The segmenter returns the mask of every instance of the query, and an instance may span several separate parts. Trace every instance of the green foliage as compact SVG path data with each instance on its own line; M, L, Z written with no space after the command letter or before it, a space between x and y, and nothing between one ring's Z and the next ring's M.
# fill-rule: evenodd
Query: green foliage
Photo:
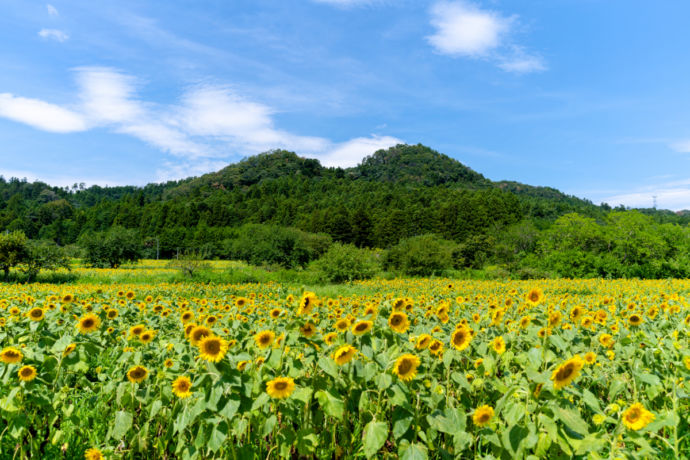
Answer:
M64 248L58 246L53 241L47 240L28 240L27 245L26 257L22 262L20 266L21 270L28 275L28 281L33 281L41 270L56 270L60 268L70 269L69 259Z
M269 225L249 224L239 228L237 238L226 242L226 250L229 258L243 260L254 265L277 265L288 268L303 267L323 254L331 244L331 238L324 234L313 234L296 229Z
M110 267L115 268L126 262L134 262L140 259L142 250L140 237L135 230L126 229L120 226L116 226L105 232L94 232L83 236L80 240L80 244L84 247L86 264L95 267Z
M27 243L27 239L22 231L15 231L10 233L0 234L0 269L3 270L5 278L9 276L10 269L18 265L27 259L28 255Z
M209 249L201 249L199 250L191 250L185 251L185 253L169 261L167 265L169 267L178 270L182 276L189 278L194 278L199 272L210 269L211 265L206 260L209 255Z
M316 269L318 270L325 281L333 283L339 283L345 281L351 281L371 278L375 275L379 268L375 255L369 250L358 248L351 244L334 243L322 257L314 263Z
M400 272L406 275L417 276L427 276L437 274L454 267L455 254L458 248L454 242L446 240L434 234L426 234L404 239L385 253L383 260L384 268Z

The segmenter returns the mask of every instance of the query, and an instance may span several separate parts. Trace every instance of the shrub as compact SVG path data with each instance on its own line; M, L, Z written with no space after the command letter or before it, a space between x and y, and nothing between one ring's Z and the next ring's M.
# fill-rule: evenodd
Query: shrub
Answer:
M425 234L404 239L387 251L384 257L383 263L385 269L398 271L406 275L417 276L427 276L437 274L454 266L454 254L457 250L457 244L432 234Z
M70 269L69 259L64 248L60 247L52 241L48 240L41 240L37 241L29 240L27 244L26 258L22 262L20 266L21 270L28 275L28 280L32 282L41 270L55 270L62 268Z
M378 270L379 266L375 256L372 251L358 248L351 244L334 243L322 257L313 264L321 276L325 281L339 283L339 282L370 278L374 276Z
M85 262L92 267L100 267L102 268L111 267L115 268L126 262L136 262L141 258L142 246L138 233L134 230L129 230L122 227L113 227L108 232L86 234L80 239L80 243L85 252Z
M0 234L0 269L3 270L6 279L9 275L10 269L25 261L28 255L27 243L28 241L25 235L22 231L13 231L15 232Z

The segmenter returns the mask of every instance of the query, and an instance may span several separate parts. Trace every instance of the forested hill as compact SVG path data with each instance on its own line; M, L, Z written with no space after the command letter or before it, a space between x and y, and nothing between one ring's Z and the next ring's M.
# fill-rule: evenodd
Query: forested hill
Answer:
M268 224L294 228L313 233L326 233L336 240L364 247L386 248L407 237L432 232L464 245L469 254L482 253L500 234L525 222L540 231L550 228L558 217L574 212L602 223L612 211L607 205L597 206L589 201L566 195L552 188L530 186L513 182L493 182L459 162L422 145L399 145L392 148L375 152L356 167L344 169L323 167L317 160L301 158L294 153L280 150L251 157L212 173L198 177L141 187L53 187L39 182L31 183L17 179L0 179L0 230L21 230L31 239L51 239L62 245L74 244L85 233L104 231L114 226L136 229L144 241L157 240L165 257L182 248L209 247L215 256L224 257L223 241L235 239L239 227L246 224ZM656 221L686 224L690 218L687 214L645 210Z

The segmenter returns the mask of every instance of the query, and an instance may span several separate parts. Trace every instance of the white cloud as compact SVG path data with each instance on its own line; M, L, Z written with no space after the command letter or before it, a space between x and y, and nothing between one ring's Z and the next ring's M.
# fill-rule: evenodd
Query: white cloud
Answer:
M362 137L353 139L333 146L327 153L316 156L324 166L335 167L333 166L348 167L356 166L364 157L372 154L378 150L383 149L403 143L400 139L388 136L378 136L374 135L371 137Z
M438 53L455 57L460 57L486 59L496 63L498 67L508 72L519 73L527 73L545 70L546 66L539 56L526 52L523 48L512 43L511 35L519 17L515 16L505 16L496 11L484 10L472 3L463 0L453 2L441 1L434 4L431 9L431 24L435 29L435 33L426 39Z
M39 100L14 96L7 93L0 93L0 117L4 117L46 131L60 133L83 131L87 128L85 119L81 114L65 108Z
M38 33L39 36L43 38L48 39L54 40L60 42L64 42L69 39L69 35L63 31L56 29L41 29Z
M59 16L59 12L58 11L54 6L50 4L46 4L46 8L48 12L49 15L54 17Z
M326 138L296 134L276 128L274 118L274 110L268 106L245 98L229 87L203 86L193 88L185 92L178 103L161 105L141 100L137 95L137 80L114 69L95 67L75 68L79 88L78 103L73 110L36 99L29 99L8 94L0 94L0 116L47 131L65 133L102 127L116 133L132 136L162 151L179 158L158 173L161 178L181 177L208 171L217 165L220 158L250 155L276 148L292 149L302 155L319 159L327 166L355 166L363 157L381 149L404 142L396 138L388 136L361 137L337 144Z
M671 144L670 147L677 152L682 153L690 153L690 140L683 140Z
M432 6L431 13L431 23L436 29L436 33L427 38L439 53L457 56L483 57L498 47L510 29L512 19L503 17L493 11L484 11L469 3L461 2L439 2Z

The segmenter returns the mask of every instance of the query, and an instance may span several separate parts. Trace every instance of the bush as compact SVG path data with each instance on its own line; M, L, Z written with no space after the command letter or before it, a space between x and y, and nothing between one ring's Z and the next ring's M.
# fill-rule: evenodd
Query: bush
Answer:
M86 234L80 238L80 243L85 252L84 257L87 264L93 267L107 268L108 267L116 268L126 262L136 262L141 258L142 246L138 233L134 230L129 230L122 227L113 227L108 232Z
M328 248L332 241L328 235L308 233L294 228L282 227L269 225L249 224L238 228L238 237L233 240L226 240L224 243L226 247L226 257L242 260L254 265L266 265L275 264L285 268L302 267L321 256Z
M372 278L380 268L374 254L368 250L358 248L351 244L346 244L334 243L324 255L314 263L314 266L325 281L338 283L340 282Z
M168 267L176 269L185 277L192 278L200 272L211 268L210 263L206 261L210 253L208 249L203 249L199 250L193 250L187 251L182 255L169 261L167 265Z
M441 272L454 266L454 255L457 251L458 245L433 234L425 234L404 239L386 252L383 261L384 269L397 271L406 275L417 276L428 276L441 273Z
M27 257L21 262L20 269L27 274L29 281L33 281L41 270L55 270L62 268L70 269L69 259L65 250L50 240L43 240L37 241L29 240L27 244Z
M4 273L5 278L8 278L10 269L18 265L27 259L28 255L28 251L27 247L28 241L25 235L22 231L13 231L15 232L0 234L0 268Z

